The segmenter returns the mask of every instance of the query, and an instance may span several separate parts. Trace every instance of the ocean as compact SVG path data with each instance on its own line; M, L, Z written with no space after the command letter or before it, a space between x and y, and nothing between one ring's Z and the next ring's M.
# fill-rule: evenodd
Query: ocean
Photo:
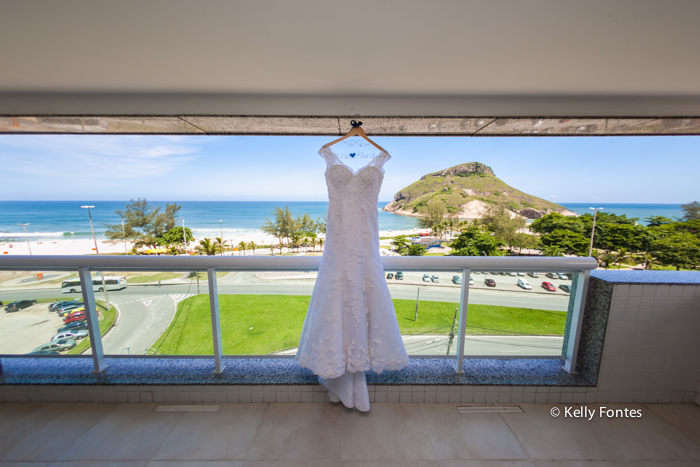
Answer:
M81 210L80 205L95 205L91 210L96 236L101 239L105 238L105 224L119 224L120 220L114 211L125 208L129 201L0 201L0 238L24 238L23 228L17 224L28 223L27 232L31 241L70 240L92 237L86 208ZM224 239L259 232L267 217L272 218L273 207L287 205L294 215L308 212L314 219L323 216L327 210L328 202L292 202L204 201L176 202L182 206L178 216L185 218L185 226L191 229L196 237L219 237L223 228ZM603 207L605 211L641 219L654 215L670 217L683 217L679 204L659 204L561 203L567 208L579 214L590 212L589 207ZM378 203L380 231L410 229L417 228L417 219L382 211L387 202ZM157 201L149 203L164 208L166 203Z

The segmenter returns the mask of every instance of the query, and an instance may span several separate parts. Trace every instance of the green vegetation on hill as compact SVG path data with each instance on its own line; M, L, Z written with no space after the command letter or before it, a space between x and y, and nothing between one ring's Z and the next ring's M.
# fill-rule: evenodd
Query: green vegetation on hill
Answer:
M519 211L526 208L531 208L544 212L562 212L566 210L564 207L540 198L527 194L508 185L496 177L491 168L479 162L472 162L451 167L442 171L425 175L419 180L398 192L395 196L394 201L387 206L387 210L394 211L398 210L417 213L422 211L427 205L430 200L439 200L445 204L447 212L452 213L460 212L462 206L469 202L477 200L490 205L502 205L513 211Z

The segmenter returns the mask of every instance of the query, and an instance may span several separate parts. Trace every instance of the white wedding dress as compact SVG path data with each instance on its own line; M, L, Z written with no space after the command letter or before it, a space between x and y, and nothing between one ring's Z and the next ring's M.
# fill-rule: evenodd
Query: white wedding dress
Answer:
M369 410L369 397L364 372L371 370L380 373L385 370L398 370L408 365L408 357L403 344L393 304L385 279L379 253L378 216L378 197L384 174L383 165L391 156L383 151L357 172L341 162L337 155L325 146L319 152L328 165L325 174L329 195L329 202L325 245L322 260L302 331L299 347L295 358L301 366L312 370L329 392L330 399L335 402L342 401L345 406L363 411Z

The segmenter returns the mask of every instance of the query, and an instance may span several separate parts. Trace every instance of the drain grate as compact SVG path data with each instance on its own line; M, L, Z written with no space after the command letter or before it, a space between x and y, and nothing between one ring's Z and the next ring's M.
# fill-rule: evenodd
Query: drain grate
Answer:
M524 413L521 407L517 405L475 405L473 406L457 406L457 410L459 414L484 413Z
M216 412L220 409L221 405L158 405L155 409L155 411L164 412Z

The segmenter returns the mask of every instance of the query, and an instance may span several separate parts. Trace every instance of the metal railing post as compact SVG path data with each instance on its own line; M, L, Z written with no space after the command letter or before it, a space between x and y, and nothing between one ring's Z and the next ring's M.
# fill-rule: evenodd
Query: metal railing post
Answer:
M220 373L224 370L223 363L223 359L219 311L218 292L216 273L216 269L212 268L207 268L211 317L215 365L215 369L214 373Z
M464 373L464 360L466 332L467 313L469 289L469 282L471 269L463 269L462 276L462 282L459 313L459 322L458 337L456 353L457 362L456 373Z
M79 268L79 276L81 285L84 307L86 311L87 321L94 368L96 373L102 372L107 366L105 362L96 302L94 294L92 278L89 268Z
M565 356L564 369L570 373L575 374L576 370L577 357L580 339L581 329L585 306L585 303L590 275L590 271L587 270L576 274L576 295L574 298L573 315L571 319L571 326L569 332L568 344L565 350Z

